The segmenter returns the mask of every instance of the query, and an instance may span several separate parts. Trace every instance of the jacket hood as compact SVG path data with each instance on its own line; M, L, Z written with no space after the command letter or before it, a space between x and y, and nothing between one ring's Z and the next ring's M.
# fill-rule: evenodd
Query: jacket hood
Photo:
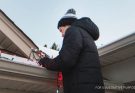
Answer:
M88 32L89 36L90 34L94 40L97 40L99 37L99 30L96 24L94 22L93 23L91 19L87 17L82 17L84 18L79 19L72 24L74 26L76 26L81 28Z

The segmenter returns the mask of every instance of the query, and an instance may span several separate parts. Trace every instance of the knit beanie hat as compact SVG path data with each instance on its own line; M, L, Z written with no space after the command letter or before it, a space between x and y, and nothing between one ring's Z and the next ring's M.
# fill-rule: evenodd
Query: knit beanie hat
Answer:
M67 10L66 14L59 20L57 28L59 29L59 27L67 25L70 25L77 20L76 13L77 12L73 9L68 9L70 10Z

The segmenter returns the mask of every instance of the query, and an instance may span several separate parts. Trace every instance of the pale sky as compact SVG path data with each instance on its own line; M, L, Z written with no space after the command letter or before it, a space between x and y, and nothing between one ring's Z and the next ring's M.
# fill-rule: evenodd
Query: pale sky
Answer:
M117 40L121 38L134 32L135 32L135 0L0 0L0 7L13 22L29 37L35 42L35 44L42 46L45 44L47 44L49 48L53 43L54 42L60 46L62 45L62 38L60 33L57 28L57 24L59 20L65 13L69 8L73 8L76 10L77 16L78 18L85 17L90 17L95 23L99 27L100 33L100 37L98 41L96 41L96 46L101 47L107 44Z

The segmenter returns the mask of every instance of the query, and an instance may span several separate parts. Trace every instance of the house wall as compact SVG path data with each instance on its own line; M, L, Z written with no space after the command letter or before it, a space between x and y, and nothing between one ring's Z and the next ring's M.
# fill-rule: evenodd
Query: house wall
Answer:
M135 64L135 57L132 57L132 58L119 62L114 64L108 65L102 68L103 76L108 77L106 78L112 81L114 81L118 83L124 83L128 82L133 81L135 80L135 75L134 70L135 72L135 66L134 68Z

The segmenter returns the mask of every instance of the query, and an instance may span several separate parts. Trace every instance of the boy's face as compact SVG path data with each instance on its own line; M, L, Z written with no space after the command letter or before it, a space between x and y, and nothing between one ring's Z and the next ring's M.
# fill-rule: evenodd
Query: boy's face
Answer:
M61 32L63 38L64 36L66 31L69 26L62 26L60 27L59 28L60 33Z

